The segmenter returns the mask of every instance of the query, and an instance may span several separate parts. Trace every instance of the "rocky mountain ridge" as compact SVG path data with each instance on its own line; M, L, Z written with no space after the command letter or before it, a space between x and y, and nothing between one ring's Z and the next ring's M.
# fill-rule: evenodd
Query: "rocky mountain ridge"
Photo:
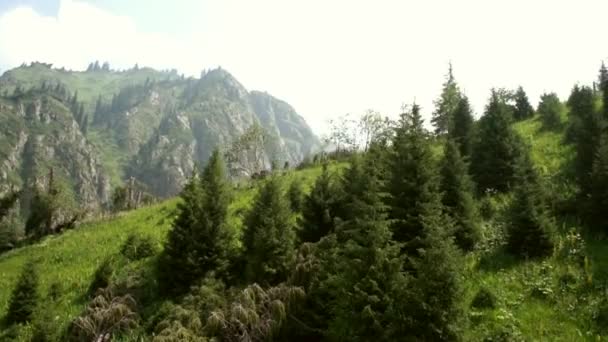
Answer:
M294 165L318 148L319 142L305 121L290 105L263 92L249 91L225 70L219 68L201 73L201 78L186 78L174 72L158 71L146 68L123 71L97 70L78 72L54 69L48 64L34 63L5 72L0 78L0 194L12 187L24 188L38 184L43 187L48 169L52 168L59 179L65 182L77 201L90 209L100 208L110 200L113 189L128 179L134 178L156 196L165 197L176 195L197 165L203 165L214 148L226 149L252 126L257 125L263 128L268 142L264 147L262 164L269 168L271 160Z

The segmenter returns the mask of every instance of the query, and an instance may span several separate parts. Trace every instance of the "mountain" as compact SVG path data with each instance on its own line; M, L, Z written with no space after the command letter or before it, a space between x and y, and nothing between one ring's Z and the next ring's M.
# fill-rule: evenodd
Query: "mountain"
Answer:
M220 68L203 72L200 78L186 78L175 71L159 71L148 68L135 68L121 71L90 67L87 71L79 72L52 68L51 64L34 63L6 71L0 78L0 194L12 187L22 188L36 184L44 186L50 169L67 184L75 199L92 209L98 208L109 201L113 189L132 177L146 186L150 192L162 198L176 195L197 164L203 165L215 147L226 149L253 125L261 126L271 143L265 144L260 163L267 169L272 161L287 162L292 166L319 147L319 141L305 121L290 105L263 92L249 91L228 72Z

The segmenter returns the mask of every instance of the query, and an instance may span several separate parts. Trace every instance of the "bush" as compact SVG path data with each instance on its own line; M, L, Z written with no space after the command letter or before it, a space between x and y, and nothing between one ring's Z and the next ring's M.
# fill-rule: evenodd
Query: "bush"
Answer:
M604 331L607 329L608 325L608 300L604 299L599 305L596 309L593 315L594 321L597 327Z
M481 287L478 291L471 303L471 308L484 309L492 309L496 308L497 300L496 296L488 289L485 287Z
M159 250L158 246L152 238L148 236L143 236L133 233L128 236L121 249L121 254L128 259L134 261L143 259L155 255Z
M136 312L137 304L131 295L118 296L114 294L112 289L108 288L100 291L98 295L91 301L85 311L71 323L69 330L68 336L68 341L112 341L116 335L137 327L139 318Z

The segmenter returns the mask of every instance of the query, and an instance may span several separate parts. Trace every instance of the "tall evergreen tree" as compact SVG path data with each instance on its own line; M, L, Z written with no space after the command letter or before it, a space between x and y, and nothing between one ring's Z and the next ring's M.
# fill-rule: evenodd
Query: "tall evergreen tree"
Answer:
M474 133L474 120L471 108L467 97L463 95L459 102L454 114L452 127L449 133L449 137L457 143L461 156L469 158L472 152Z
M236 242L234 234L227 222L228 208L231 198L224 163L219 152L215 150L211 156L206 167L200 175L194 174L180 195L182 200L178 206L178 215L169 234L159 266L162 286L174 293L179 294L186 290L198 280L207 275L212 274L223 277L229 266L231 255L234 251Z
M8 307L6 318L6 322L10 324L21 323L25 323L30 321L36 308L39 297L38 284L38 274L35 263L31 260L30 260L24 265L11 296Z
M392 242L387 216L387 208L383 201L383 185L380 178L379 170L369 157L365 159L355 156L351 161L342 181L344 192L344 216L336 228L336 243L333 247L328 267L332 273L323 285L333 293L329 307L330 315L326 336L331 340L368 341L374 339L390 341L400 339L394 332L401 330L407 321L390 310L394 305L395 299L401 297L407 288L407 277L401 272L402 266L398 246Z
M244 253L246 262L245 271L245 277L248 282L255 282L268 285L275 285L286 279L295 257L295 235L294 224L288 201L283 190L281 179L274 173L263 185L254 199L253 205L246 219L245 228L243 239Z
M461 282L463 262L461 256L449 234L450 229L446 222L439 217L430 217L425 223L423 243L426 247L421 251L421 256L413 261L416 278L410 285L411 291L405 298L406 302L396 304L402 310L406 310L407 320L411 322L407 330L396 336L408 336L403 340L420 341L458 341L462 324L461 318L463 314L460 308L460 301L462 297L462 286Z
M582 194L587 196L591 191L591 178L592 167L600 141L601 133L604 125L600 114L595 108L593 90L585 86L580 87L577 85L573 89L567 103L570 110L569 119L570 124L568 128L567 137L568 141L574 143L576 152L574 163L577 178Z
M453 117L454 111L455 111L461 96L460 91L453 74L452 64L450 62L449 67L440 97L435 102L435 109L431 121L435 128L435 134L443 134L449 131Z
M599 81L599 85L601 93L603 106L603 110L602 112L604 120L608 120L608 70L603 61L600 70Z
M542 121L543 127L548 130L559 128L561 125L561 114L563 110L563 107L556 93L546 93L541 96L537 111Z
M474 247L481 239L480 221L473 195L473 184L468 173L468 166L461 156L456 143L451 140L448 140L445 147L444 158L441 167L441 175L440 188L443 194L442 201L448 215L452 217L455 223L455 234L456 244L464 251L471 251Z
M591 185L590 188L590 197L588 202L590 209L589 213L594 227L599 231L604 232L608 232L608 217L605 212L608 207L608 135L604 134L601 140L600 145L597 150L590 178Z
M521 86L519 86L515 93L515 109L513 115L514 119L518 121L523 120L530 118L534 115L534 110L529 101L527 95Z
M515 196L510 209L510 219L508 231L508 236L507 247L510 252L521 257L541 257L551 255L553 248L553 228L552 223L548 218L542 195L541 186L535 169L527 151L521 153L517 161L515 181Z
M391 178L389 184L390 200L390 218L394 221L392 228L394 239L401 243L405 243L406 251L412 253L417 250L422 236L423 216L430 216L441 215L441 200L438 187L438 172L434 161L428 134L424 128L419 106L414 104L409 112L402 114L393 142L393 150L389 166Z
M299 223L298 237L301 242L315 242L334 230L335 224L334 220L336 216L338 203L337 188L326 163L323 163L321 176L317 177L310 193L306 195L303 202L302 217Z
M515 166L515 162L519 152L520 138L512 128L510 124L510 111L500 94L493 90L484 115L480 120L477 129L477 135L471 159L471 173L477 185L477 190L482 192L488 189L492 189L503 192L509 190L514 180Z

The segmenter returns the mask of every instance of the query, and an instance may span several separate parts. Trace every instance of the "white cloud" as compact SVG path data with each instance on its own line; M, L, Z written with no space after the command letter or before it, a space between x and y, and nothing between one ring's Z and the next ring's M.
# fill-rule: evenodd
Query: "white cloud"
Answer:
M128 67L136 63L161 68L177 68L187 74L197 75L202 68L220 64L231 72L250 89L266 90L292 104L318 131L322 131L327 118L348 112L361 113L368 108L375 108L387 114L396 114L402 102L410 102L415 98L428 118L432 109L432 100L438 95L449 60L453 61L457 81L470 97L477 112L481 113L491 87L515 87L521 84L535 104L542 91L555 91L564 99L575 82L590 83L595 77L601 60L608 57L608 48L605 44L604 14L608 12L608 2L601 0L562 1L548 0L526 1L463 0L397 1L386 0L368 1L337 0L333 1L237 0L206 1L192 11L200 12L200 19L189 24L191 31L177 36L140 31L131 18L118 16L87 4L71 0L62 0L57 17L45 17L25 8L13 10L0 17L0 66L15 66L24 61L39 60L78 69L95 59L108 60L113 66ZM181 19L168 17L157 25L162 33L162 26Z
M136 25L130 18L110 13L83 2L68 0L62 0L56 17L43 16L26 7L14 9L0 17L0 65L10 67L31 61L44 61L76 70L82 70L93 60L108 61L113 67L122 68L130 67L137 63L162 68L178 68L190 73L203 68L192 64L192 55L198 51L183 42L163 34L138 31Z

